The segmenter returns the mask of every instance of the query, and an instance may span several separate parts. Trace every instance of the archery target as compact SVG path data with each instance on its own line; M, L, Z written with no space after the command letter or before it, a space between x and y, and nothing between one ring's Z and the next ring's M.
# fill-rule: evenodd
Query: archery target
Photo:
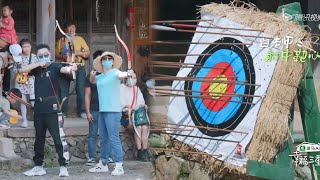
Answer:
M257 117L263 98L267 91L277 61L265 62L265 58L269 49L273 52L281 51L282 47L277 48L260 48L261 40L258 36L271 37L270 35L257 31L243 31L227 29L211 28L207 28L208 26L215 27L226 27L242 29L250 29L228 19L206 13L200 18L211 21L201 21L196 31L207 32L213 32L216 34L202 33L195 33L192 42L196 42L217 43L215 44L191 44L187 54L211 54L208 56L187 56L184 61L186 63L199 63L202 67L182 68L178 72L177 77L192 77L192 80L178 81L174 81L171 88L177 91L172 92L179 95L170 97L168 108L168 118L170 122L177 124L193 125L198 126L189 131L177 131L174 133L183 135L173 137L200 150L212 154L218 154L223 155L217 159L236 165L241 166L246 164L246 159L244 153L246 147L252 137ZM235 153L239 143L242 147L241 152L242 156L236 158ZM245 43L250 45L238 44L234 46L234 43ZM197 127L210 127L211 129L199 128Z
M187 105L191 118L196 125L233 130L238 125L249 110L253 100L253 97L247 97L247 95L254 95L255 87L252 85L255 84L255 75L253 61L247 46L212 45L211 45L203 52L203 54L213 54L209 56L199 56L196 62L200 64L205 68L198 68L192 69L188 75L188 77L195 77L200 80L205 80L203 81L185 81L185 89L190 90L187 94L192 96L186 97ZM219 136L229 133L225 131L212 131L204 129L198 129L204 134L211 136L212 137ZM214 42L229 43L235 42L240 43L241 42L233 38L226 37ZM192 97L205 96L205 99L195 98ZM237 83L238 81L243 83Z

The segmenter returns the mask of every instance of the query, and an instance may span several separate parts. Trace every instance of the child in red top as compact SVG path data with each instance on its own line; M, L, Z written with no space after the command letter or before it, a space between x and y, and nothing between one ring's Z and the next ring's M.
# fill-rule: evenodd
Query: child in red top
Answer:
M10 44L16 44L18 40L14 26L15 22L11 15L13 12L13 11L9 5L6 5L2 7L2 16L0 20L0 48L4 48L8 46Z

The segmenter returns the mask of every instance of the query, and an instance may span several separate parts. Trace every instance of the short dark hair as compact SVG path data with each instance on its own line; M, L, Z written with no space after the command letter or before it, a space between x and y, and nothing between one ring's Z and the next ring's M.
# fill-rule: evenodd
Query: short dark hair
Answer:
M22 98L22 95L20 90L16 88L13 88L9 90L9 94L11 92L12 93L20 98Z
M95 51L93 54L93 59L95 59L99 56L103 54L104 51L99 49L100 50Z
M46 48L47 49L50 51L50 47L46 44L39 44L38 46L37 44L36 51L36 52L40 49Z
M10 3L7 3L3 4L2 8L7 7L11 10L13 11L13 7Z
M25 39L22 39L19 43L21 47L25 44L31 44L31 41L27 38L23 38Z
M67 28L68 27L72 25L75 25L76 27L76 22L72 20L67 22L65 27Z

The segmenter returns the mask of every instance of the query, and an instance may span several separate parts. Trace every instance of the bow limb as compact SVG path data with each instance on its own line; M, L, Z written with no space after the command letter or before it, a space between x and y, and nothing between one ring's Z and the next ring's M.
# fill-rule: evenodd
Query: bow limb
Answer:
M125 49L127 55L128 61L128 69L131 69L132 67L132 58L129 50L127 46L123 40L121 38L118 33L116 25L114 25L116 36L119 41L123 46Z
M69 41L72 45L73 47L74 45L72 38L64 32L60 26L59 22L58 21L57 19L56 22L56 23L59 30L61 34L65 36ZM74 61L75 56L75 52L71 52L71 63L75 62Z
M128 61L128 69L131 69L132 57L131 55L128 47L125 43L121 38L118 33L116 25L114 25L116 36L120 43L122 44L125 49L127 55ZM132 102L130 108L132 109L135 103L136 95L136 87L134 86L132 86L133 97ZM133 81L130 78L131 82Z
M128 46L126 45L124 41L123 41L118 33L116 25L114 24L115 31L116 35L116 37L121 44L122 44L125 49L127 55L128 61L128 69L131 69L132 67L132 57L129 50ZM132 88L133 98L132 96L132 101L131 105L129 109L129 120L132 124L133 127L136 133L139 137L141 139L139 134L138 134L136 129L135 124L132 120L133 119L131 115L132 110L135 104L136 96L137 93L136 86L133 85ZM129 78L131 82L132 85L132 80L133 79Z
M28 108L33 109L33 106L27 102L25 101L21 98L17 96L11 92L5 92L5 94L18 101L23 104L27 106Z
M56 23L59 30L61 34L65 36L68 40L72 41L71 37L66 34L61 28L59 23L57 19L56 22Z

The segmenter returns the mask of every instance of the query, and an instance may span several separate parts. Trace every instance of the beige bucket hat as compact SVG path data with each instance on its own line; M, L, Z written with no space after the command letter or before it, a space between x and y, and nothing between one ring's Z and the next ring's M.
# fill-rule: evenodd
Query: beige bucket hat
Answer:
M101 60L102 62L102 57L106 56L110 56L113 57L114 61L113 62L113 68L115 68L119 69L121 66L123 61L121 57L118 55L112 52L105 52L99 56L95 59L94 58L93 65L94 68L97 72L102 73L103 71L103 66Z

